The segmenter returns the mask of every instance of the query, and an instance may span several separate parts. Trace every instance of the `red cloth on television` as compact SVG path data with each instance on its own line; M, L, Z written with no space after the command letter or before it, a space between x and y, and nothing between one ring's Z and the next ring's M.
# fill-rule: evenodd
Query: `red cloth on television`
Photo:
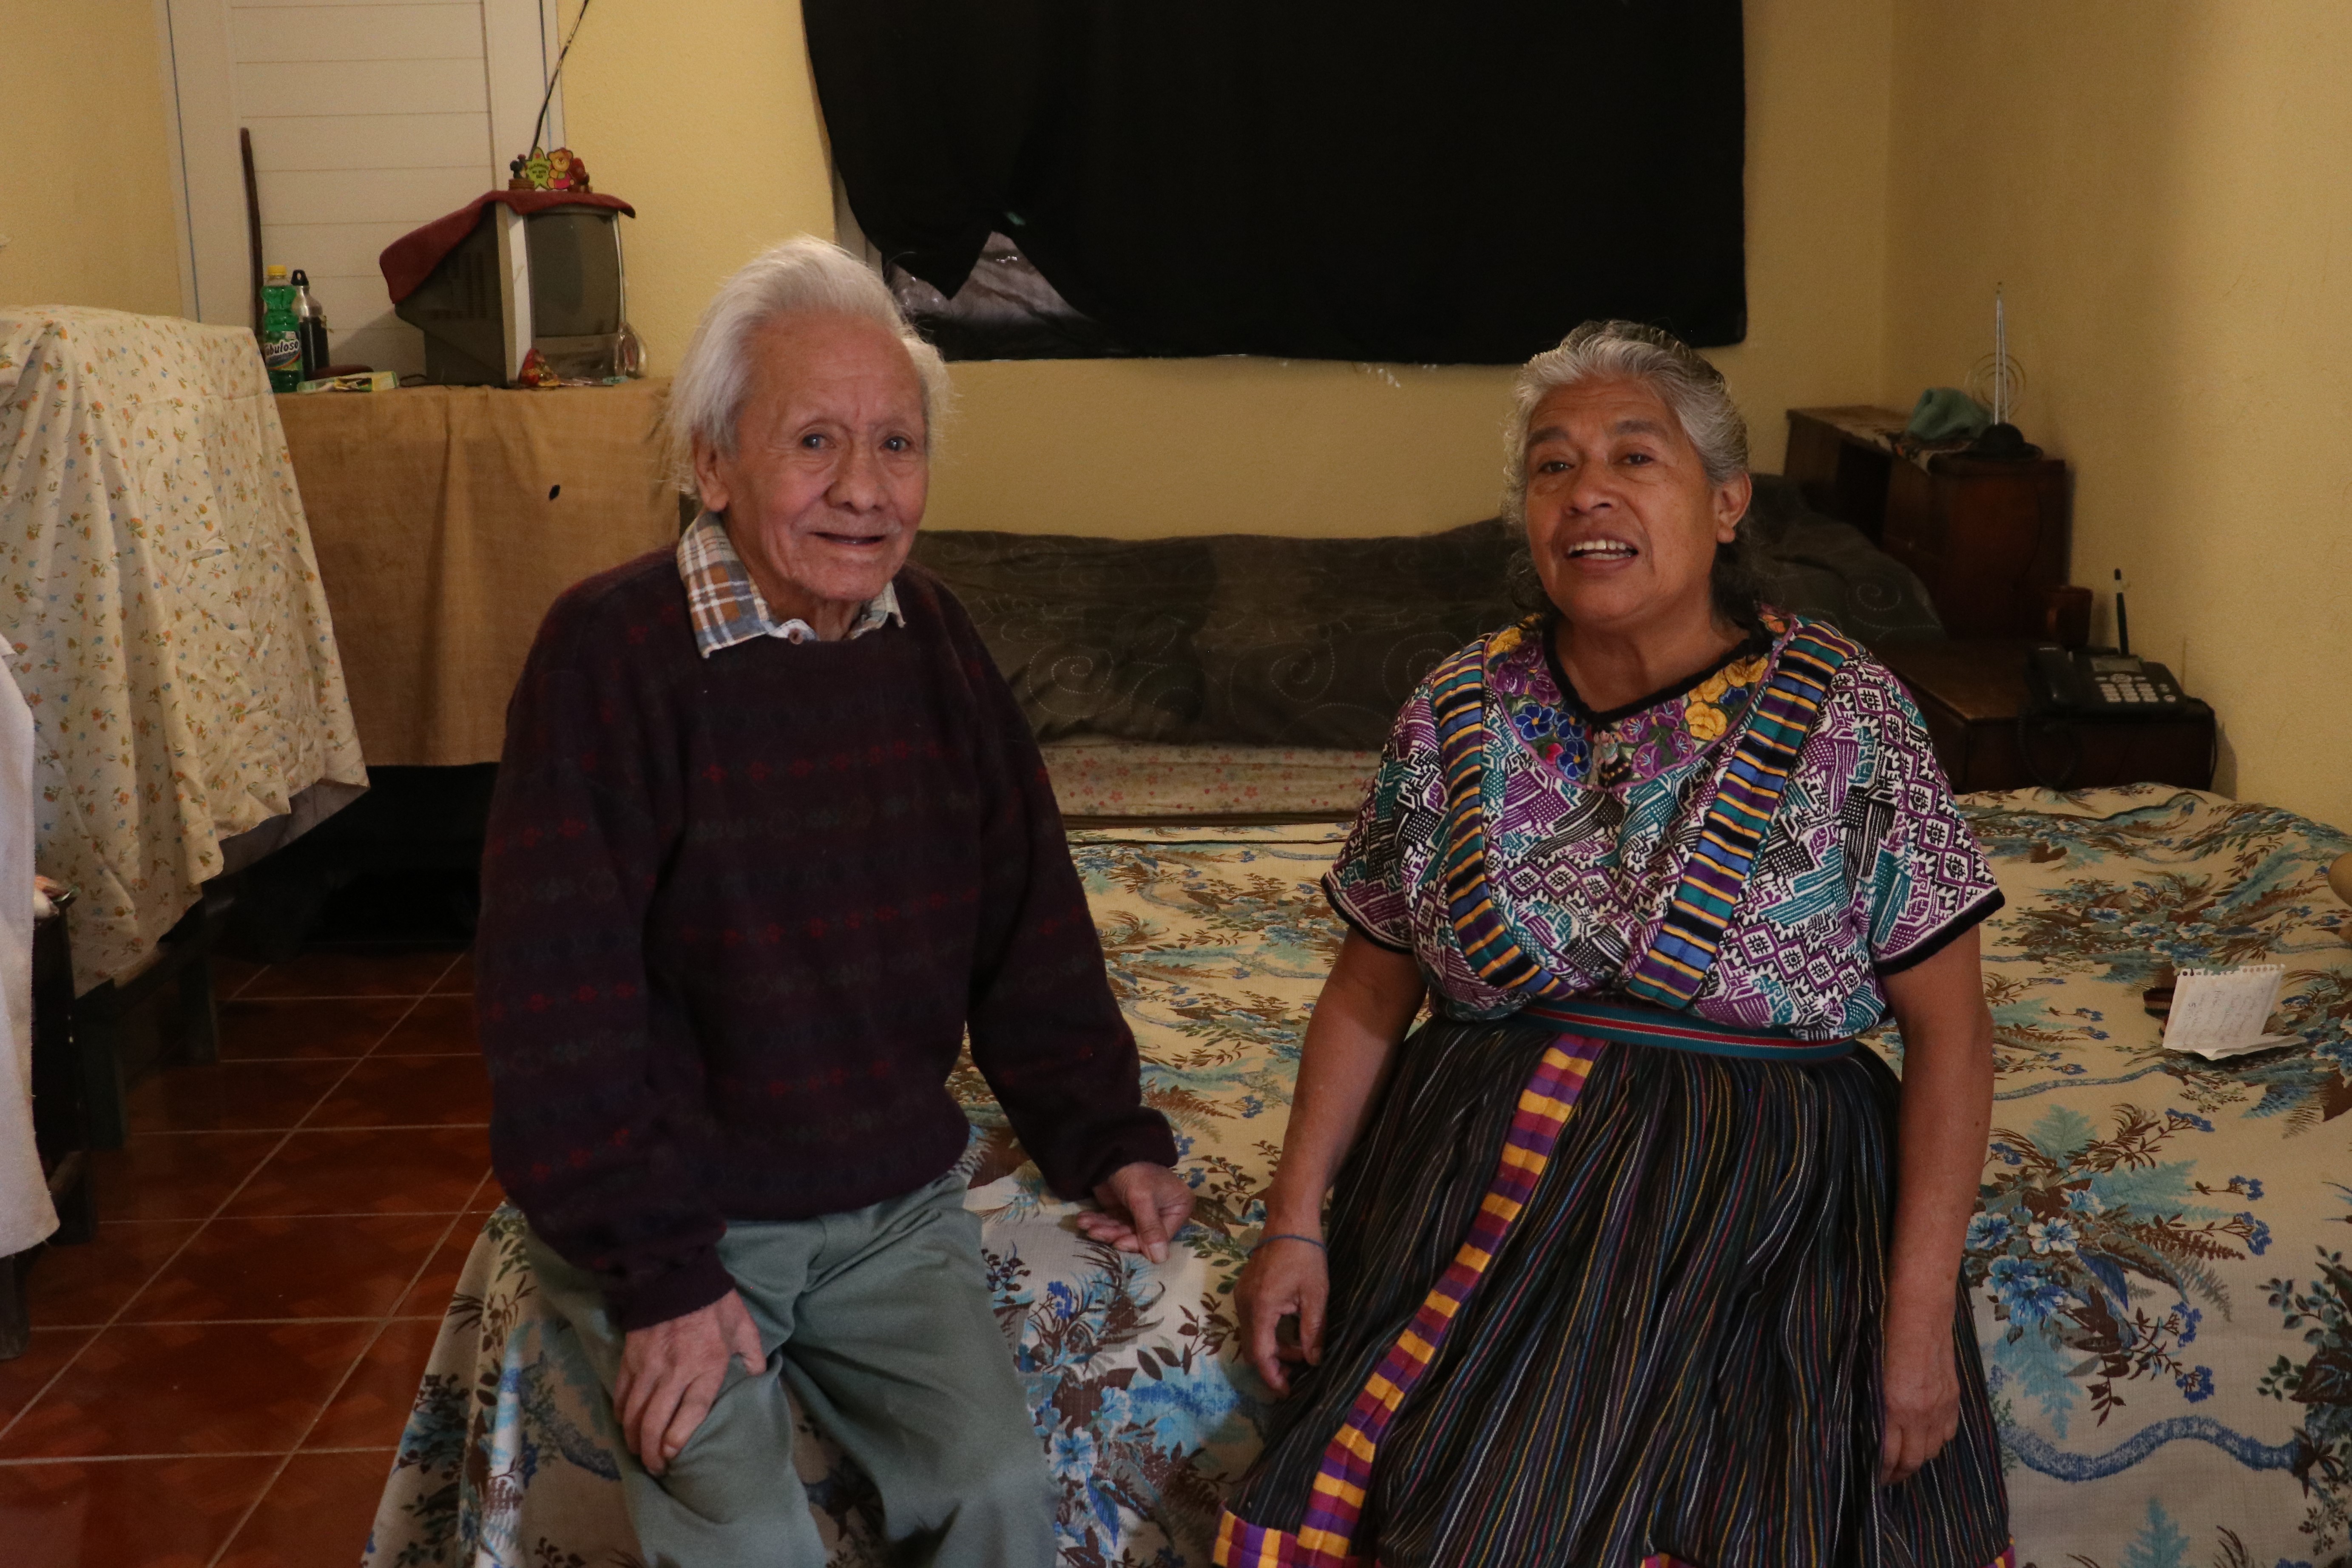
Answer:
M493 190L473 200L462 207L404 236L382 251L378 262L395 306L421 285L446 255L471 234L488 204L501 203L523 216L564 205L587 205L616 210L634 217L634 207L616 196L595 192Z

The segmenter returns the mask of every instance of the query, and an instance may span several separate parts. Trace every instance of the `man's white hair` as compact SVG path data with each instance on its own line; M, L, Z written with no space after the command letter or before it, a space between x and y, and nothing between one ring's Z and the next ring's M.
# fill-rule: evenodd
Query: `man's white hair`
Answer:
M930 450L952 395L947 366L938 350L913 331L885 282L874 270L833 242L804 235L775 246L744 265L725 281L702 313L671 384L662 418L668 459L677 483L684 492L697 491L693 454L698 440L730 456L751 378L751 341L761 329L780 317L803 312L849 315L873 321L891 330L908 353L921 386L925 449Z

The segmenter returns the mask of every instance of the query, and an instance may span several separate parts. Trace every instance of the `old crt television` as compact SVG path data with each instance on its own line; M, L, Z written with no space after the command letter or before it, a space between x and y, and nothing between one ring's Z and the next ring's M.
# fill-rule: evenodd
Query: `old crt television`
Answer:
M487 205L471 234L446 255L426 279L395 307L396 315L423 331L425 347L425 380L431 384L505 385L515 383L528 352L535 347L555 373L567 377L602 378L613 374L625 310L618 211L592 205L562 205L522 216L505 205Z

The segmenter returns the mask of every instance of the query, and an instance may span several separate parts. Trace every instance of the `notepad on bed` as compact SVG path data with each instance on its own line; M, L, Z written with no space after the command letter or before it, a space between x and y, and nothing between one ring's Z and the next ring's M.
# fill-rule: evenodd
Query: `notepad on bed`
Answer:
M2264 1033L2284 981L2284 967L2269 963L2222 970L2185 970L2179 972L2162 1042L2164 1047L2215 1060L2294 1043L2296 1037Z

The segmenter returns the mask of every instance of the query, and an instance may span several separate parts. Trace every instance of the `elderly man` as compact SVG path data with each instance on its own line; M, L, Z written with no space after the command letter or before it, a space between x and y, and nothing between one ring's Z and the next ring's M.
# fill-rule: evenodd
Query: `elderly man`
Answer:
M873 273L834 246L802 238L761 256L727 282L704 315L672 386L667 432L706 508L677 544L576 585L549 612L513 699L486 857L477 984L480 1034L496 1089L496 1171L530 1221L541 1290L578 1332L610 1394L629 1453L624 1489L649 1564L820 1564L825 1556L793 1469L787 1388L877 1482L896 1561L1034 1568L1054 1558L1053 1498L1020 1382L992 1314L979 1235L954 1170L969 1129L945 1086L962 1037L1052 1186L1100 1200L1087 1232L1159 1259L1191 1209L1163 1119L1140 1105L1137 1050L1116 1006L1033 737L961 606L907 555L926 503L929 452L946 374Z

